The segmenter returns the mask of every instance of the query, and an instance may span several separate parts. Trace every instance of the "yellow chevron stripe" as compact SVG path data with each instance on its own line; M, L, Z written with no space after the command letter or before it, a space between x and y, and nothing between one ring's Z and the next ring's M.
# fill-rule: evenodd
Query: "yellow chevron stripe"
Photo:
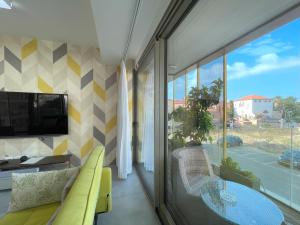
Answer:
M68 141L66 138L64 141L57 146L54 150L53 154L56 155L61 155L67 151L68 147Z
M114 116L114 117L110 119L108 123L106 125L106 133L108 133L116 126L117 122L117 116Z
M24 59L28 56L30 55L37 50L37 41L35 38L33 39L22 47L21 52L21 58Z
M93 148L94 140L92 137L88 142L87 142L81 147L80 152L81 158L82 158L88 154L92 149Z
M131 112L133 107L133 103L132 100L129 100L128 105L129 111Z
M142 112L144 107L144 103L139 97L138 99L138 111L139 109L141 113Z
M71 117L72 118L78 123L81 123L81 115L79 111L71 104L69 104L68 109L69 114Z
M105 90L102 89L100 85L98 85L94 80L94 84L93 87L94 85L94 90L97 95L104 101L106 100L106 94Z
M68 55L67 59L67 63L70 69L76 74L80 77L81 75L81 68L79 64L69 55Z
M38 89L43 92L46 93L53 93L53 88L45 81L40 77L38 77Z

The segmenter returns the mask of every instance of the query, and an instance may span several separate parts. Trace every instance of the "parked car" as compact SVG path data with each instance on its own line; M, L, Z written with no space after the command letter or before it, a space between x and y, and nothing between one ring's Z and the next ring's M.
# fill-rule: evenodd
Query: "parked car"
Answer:
M300 169L300 151L299 149L295 149L291 151L290 148L289 150L285 150L278 158L278 163L282 165L290 167L291 165L291 161L293 161L293 164L294 168Z
M226 137L227 147L232 147L239 146L243 145L243 141L240 137L231 135L227 135ZM218 146L219 145L223 145L223 138L219 138L217 141Z

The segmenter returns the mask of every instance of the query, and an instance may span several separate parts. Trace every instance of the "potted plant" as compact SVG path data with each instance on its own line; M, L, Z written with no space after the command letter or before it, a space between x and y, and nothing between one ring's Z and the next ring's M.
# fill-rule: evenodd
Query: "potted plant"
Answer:
M181 131L178 131L174 132L174 134L172 138L169 138L168 143L168 148L172 150L173 150L184 147L186 143Z
M209 134L212 129L214 129L213 118L211 114L208 109L213 106L219 104L219 100L221 95L223 83L222 79L217 79L211 83L210 87L202 86L201 88L197 87L193 87L189 93L187 97L186 106L185 108L181 107L178 108L171 113L171 117L175 120L173 121L180 123L180 132L175 132L175 135L172 137L173 141L178 141L189 146L197 146L201 145L205 141L213 141Z
M220 175L222 179L233 181L244 185L252 188L258 191L260 190L260 179L255 176L252 172L248 171L241 170L237 162L236 162L230 157L225 158L227 159L223 159L220 168Z

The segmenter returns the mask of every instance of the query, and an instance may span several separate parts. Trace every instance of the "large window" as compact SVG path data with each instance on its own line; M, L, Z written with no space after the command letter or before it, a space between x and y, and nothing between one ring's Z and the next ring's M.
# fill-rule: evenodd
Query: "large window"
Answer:
M149 61L145 61L144 65L139 72L137 77L138 81L137 106L137 120L138 124L137 129L138 142L136 155L137 163L137 168L140 175L149 195L151 200L154 205L154 184L155 186L154 177L155 166L154 159L154 63L153 54L149 54Z
M241 168L252 172L260 181L260 190L278 200L300 211L300 197L299 192L300 176L299 133L300 113L300 60L299 56L300 50L300 29L300 20L296 20L269 33L233 51L228 54L227 75L228 85L227 89L229 110L228 117L228 134L243 142L238 146L230 146L228 150L229 156L239 163Z
M221 224L228 220L240 223L241 216L237 216L238 210L237 201L247 202L261 221L268 221L262 210L270 210L273 218L272 224L279 224L283 221L293 224L298 224L300 220L300 117L300 18L280 27L225 54L221 53L210 60L205 59L185 70L174 73L169 72L168 87L168 139L167 176L167 206L173 214L178 224L197 225L201 220L203 224L212 218L216 219L215 224ZM256 200L259 207L251 204L252 198Z

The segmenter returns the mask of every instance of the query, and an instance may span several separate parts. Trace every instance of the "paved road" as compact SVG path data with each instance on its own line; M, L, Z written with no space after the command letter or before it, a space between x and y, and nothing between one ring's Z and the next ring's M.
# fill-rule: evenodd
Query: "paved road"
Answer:
M294 169L292 174L290 168L283 167L277 163L278 156L267 153L255 148L248 146L242 146L238 147L233 147L228 149L228 155L236 161L237 161L242 169L252 171L256 176L260 178L262 183L261 188L262 190L280 200L284 201L288 204L295 204L291 206L298 208L300 211L300 170ZM219 164L222 154L222 149L218 149L218 145L204 145L207 150L211 162L215 164ZM290 203L290 198L292 200Z

